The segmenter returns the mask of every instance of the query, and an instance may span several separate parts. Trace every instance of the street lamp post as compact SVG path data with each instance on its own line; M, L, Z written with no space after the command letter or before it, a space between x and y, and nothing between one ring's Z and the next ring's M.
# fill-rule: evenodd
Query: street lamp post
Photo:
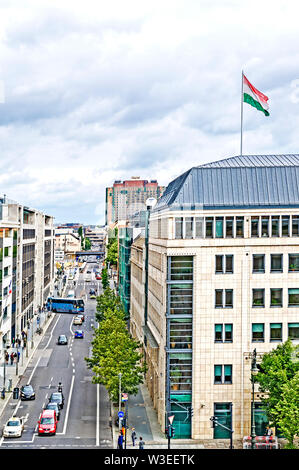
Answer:
M255 377L258 373L259 371L257 367L256 361L257 353L255 348L252 355L251 370L252 394L252 410L251 431L251 440L252 444L251 448L254 449L256 448L256 443L255 418L255 400L254 402L255 396Z
M118 374L119 380L119 413L121 410L121 383L122 373L120 373ZM121 420L120 415L118 420L119 422L119 431L121 428Z

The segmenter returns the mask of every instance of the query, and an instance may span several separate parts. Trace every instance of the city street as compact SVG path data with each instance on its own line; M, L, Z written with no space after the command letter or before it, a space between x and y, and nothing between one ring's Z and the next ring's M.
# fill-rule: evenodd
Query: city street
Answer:
M109 427L110 405L106 391L102 386L92 384L92 372L87 369L85 358L91 354L91 344L93 329L96 324L95 316L96 300L89 299L89 288L101 288L99 281L95 281L93 272L89 275L90 282L85 282L86 273L77 274L75 292L76 296L83 298L85 303L85 320L81 326L72 325L74 315L65 313L56 313L52 322L21 379L19 386L30 384L35 389L36 399L31 401L25 401L10 399L1 417L0 424L1 430L8 419L14 415L24 418L25 424L22 438L0 438L0 448L112 448L111 428ZM37 423L41 412L48 402L51 393L56 392L59 381L63 384L64 404L58 423L56 435L52 436L38 436L37 429ZM68 345L57 345L57 339L60 334L65 334L68 338ZM74 339L74 333L75 329L82 329L84 333L84 339ZM74 289L73 281L69 281L66 287L66 296L69 289ZM87 269L93 268L92 263L87 263Z

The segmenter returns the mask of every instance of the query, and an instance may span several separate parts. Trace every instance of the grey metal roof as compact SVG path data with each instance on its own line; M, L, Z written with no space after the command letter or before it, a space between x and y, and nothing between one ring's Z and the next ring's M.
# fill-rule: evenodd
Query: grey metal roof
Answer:
M260 156L249 156L235 157L192 168L170 183L155 207L154 212L167 207L186 209L203 209L248 208L299 207L299 155L278 155Z
M299 166L299 155L295 154L287 154L285 155L245 155L232 157L198 166L201 167L208 168L217 167L254 167L261 166L265 167L270 166Z

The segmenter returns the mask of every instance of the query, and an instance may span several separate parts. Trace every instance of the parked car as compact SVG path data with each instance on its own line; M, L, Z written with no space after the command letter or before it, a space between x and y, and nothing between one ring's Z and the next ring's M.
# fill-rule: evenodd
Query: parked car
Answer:
M28 384L27 384L21 387L21 400L34 400L35 398L35 392L32 386Z
M76 330L75 333L74 337L76 338L80 338L83 339L84 337L84 332L81 330Z
M54 410L56 413L57 420L61 419L60 418L60 410L57 402L50 402L46 405L45 410Z
M8 437L6 438L13 437L21 437L24 429L24 425L23 418L13 416L8 420L4 426L3 431L3 437Z
M42 413L38 422L38 434L41 435L50 434L54 435L56 434L57 426L57 419L55 410L44 410Z
M57 403L59 409L62 409L64 405L64 397L62 393L63 392L53 392L50 397L49 399L49 403Z
M66 335L59 335L57 342L58 345L67 345L68 343L68 339Z

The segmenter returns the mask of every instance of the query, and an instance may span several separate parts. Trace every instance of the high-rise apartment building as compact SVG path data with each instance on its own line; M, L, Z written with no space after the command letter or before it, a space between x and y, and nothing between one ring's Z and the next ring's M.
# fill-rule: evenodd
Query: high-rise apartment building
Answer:
M0 355L7 344L20 335L22 330L26 330L28 325L33 316L44 304L53 287L54 269L54 237L53 218L37 210L22 206L16 202L3 198L0 202Z
M210 427L210 417L215 416L228 428L233 425L235 441L250 435L252 405L255 410L256 434L263 435L267 421L266 414L262 407L260 391L256 387L253 405L250 369L252 353L256 349L258 357L290 338L294 343L299 343L299 155L256 155L231 158L192 168L170 183L150 215L148 247L148 266L146 254L147 241L137 240L131 246L131 301L130 324L131 331L143 344L148 366L147 383L162 429L166 426L168 416L173 415L177 438L190 438L205 441L230 438L230 433L219 426ZM148 288L146 294L143 288L148 271Z
M105 222L108 227L115 222L122 220L127 220L133 216L137 212L145 210L145 202L149 197L153 197L159 199L163 193L164 189L164 186L159 186L157 180L142 180L138 177L132 177L131 180L120 181L120 180L115 181L112 187L106 188L106 218Z

